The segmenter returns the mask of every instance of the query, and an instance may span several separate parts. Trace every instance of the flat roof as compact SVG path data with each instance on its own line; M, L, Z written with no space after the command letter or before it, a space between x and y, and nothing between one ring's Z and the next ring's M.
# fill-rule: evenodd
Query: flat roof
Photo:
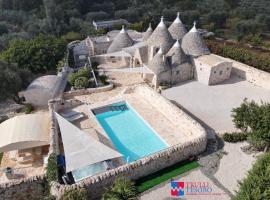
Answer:
M193 59L203 62L212 66L219 64L217 63L227 62L229 61L224 58L222 58L213 54L208 54L210 55L204 55Z
M47 145L49 144L49 118L48 113L36 113L34 114L29 114L17 116L7 120L0 124L0 152L5 152L10 151L30 148Z

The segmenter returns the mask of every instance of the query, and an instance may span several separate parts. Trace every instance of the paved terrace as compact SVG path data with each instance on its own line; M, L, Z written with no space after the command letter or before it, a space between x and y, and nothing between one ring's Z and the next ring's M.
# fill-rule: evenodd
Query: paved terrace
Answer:
M162 95L171 100L174 101L184 107L189 112L202 121L211 128L220 133L235 131L234 125L232 121L231 114L232 109L239 106L243 101L246 97L249 100L254 100L257 102L262 102L260 101L269 102L270 100L270 91L263 88L254 85L237 77L233 77L221 84L213 86L208 86L203 84L196 81L190 81L182 84L163 91Z
M126 94L122 96L118 95L120 94L119 88L111 91L87 95L79 96L75 98L87 103L92 104L99 103L105 100L110 99L119 99L119 100L123 98L127 100L132 107L137 111L164 140L171 146L185 141L188 137L180 131L176 129L172 122L168 119L156 108L151 105L151 103L144 99L144 97L139 95L136 93ZM108 138L101 127L95 119L88 116L90 111L87 105L83 105L73 109L84 113L86 117L84 119L77 122L74 124L83 130L91 136L112 147L111 142L106 138Z

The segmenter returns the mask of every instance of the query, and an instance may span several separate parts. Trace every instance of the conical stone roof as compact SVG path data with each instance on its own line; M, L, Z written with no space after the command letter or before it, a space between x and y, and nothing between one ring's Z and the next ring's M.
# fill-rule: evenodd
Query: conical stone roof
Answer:
M174 39L176 40L177 39L181 40L187 32L187 31L184 25L180 19L179 14L179 13L178 11L176 19L174 21L169 28L170 29L168 29L171 34L173 38Z
M144 33L143 37L143 41L145 41L150 37L153 32L153 30L151 26L151 22L149 25L149 27L145 33Z
M112 53L117 51L121 51L123 47L124 48L127 47L132 46L134 42L128 34L123 25L122 29L117 35L112 42L107 50L107 53Z
M188 61L188 59L185 53L184 53L178 40L177 40L173 46L172 47L167 54L167 56L171 56L172 60L172 64L174 65L175 64L180 64L184 63Z
M165 24L164 21L163 17L161 17L161 21L160 22L147 41L149 46L162 47L164 52L166 53L170 49L174 42L174 41Z
M156 54L150 62L149 61L148 68L151 70L157 75L161 73L170 69L169 64L163 52L163 50L161 46L159 50Z
M196 28L196 24L194 21L194 25L192 29L183 37L182 42L182 48L184 52L188 55L190 55L196 57L203 55L211 54L209 50L203 41L200 34L197 30Z

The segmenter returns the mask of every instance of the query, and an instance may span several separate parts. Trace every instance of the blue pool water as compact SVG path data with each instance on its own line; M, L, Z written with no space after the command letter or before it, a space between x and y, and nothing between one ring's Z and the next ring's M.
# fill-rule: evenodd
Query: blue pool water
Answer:
M99 112L98 114L93 111L96 115L97 119L113 143L116 148L124 157L125 161L130 162L134 161L146 156L167 148L167 146L142 118L126 103L119 103L108 106L111 107L124 106L125 109L119 110L115 109L111 109L105 108L105 112Z

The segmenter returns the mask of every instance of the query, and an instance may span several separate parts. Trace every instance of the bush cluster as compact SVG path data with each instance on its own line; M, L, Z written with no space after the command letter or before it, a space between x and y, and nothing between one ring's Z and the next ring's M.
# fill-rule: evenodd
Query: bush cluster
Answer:
M79 70L78 71L73 73L70 76L69 74L68 80L70 84L71 85L75 87L76 88L84 88L88 87L89 83L88 78L89 80L90 73L90 69L88 68L83 68Z
M108 78L106 75L100 75L99 78L102 84L107 85L108 84L108 80L107 82Z
M56 70L56 66L60 60L64 57L65 50L65 41L56 37L52 35L40 35L30 40L14 40L10 42L9 46L6 50L1 53L0 57L5 60L12 63L17 63L19 68L23 69L27 69L34 73L41 73L49 71L53 71Z
M110 200L114 199L116 200L132 199L136 199L137 192L135 184L131 181L123 177L119 177L118 179L117 177L112 187L106 191L103 195L103 200Z
M243 141L247 140L247 134L245 133L225 133L223 136L224 141L234 143Z
M33 110L34 112L34 108L32 104L29 103L24 106L24 110L25 114L30 114Z
M270 60L269 53L257 52L253 50L248 49L233 44L227 43L223 43L212 40L208 40L206 41L208 46L211 51L212 52L221 56L227 57L232 59L243 63L264 71L269 72L270 72Z
M83 188L79 189L73 189L66 191L62 197L61 196L60 200L86 200L88 199L88 195L87 191Z
M241 130L245 133L248 134L247 138L250 143L254 146L259 149L263 149L264 148L269 147L270 141L270 104L268 103L263 103L260 105L258 104L253 101L249 102L247 100L243 100L245 101L238 107L233 109L232 112L233 121L236 127L237 128Z
M269 171L270 167L270 153L266 153L253 165L252 169L248 172L248 176L241 182L240 183L240 188L236 195L233 199L236 200L245 200L249 199L250 200L252 199L257 200L262 199L260 200L266 199L270 199L270 192L269 188L270 184L270 175Z
M53 181L57 181L58 179L58 172L57 161L57 157L55 153L54 153L50 154L50 155L48 159L47 171L46 172L47 180L49 184Z

